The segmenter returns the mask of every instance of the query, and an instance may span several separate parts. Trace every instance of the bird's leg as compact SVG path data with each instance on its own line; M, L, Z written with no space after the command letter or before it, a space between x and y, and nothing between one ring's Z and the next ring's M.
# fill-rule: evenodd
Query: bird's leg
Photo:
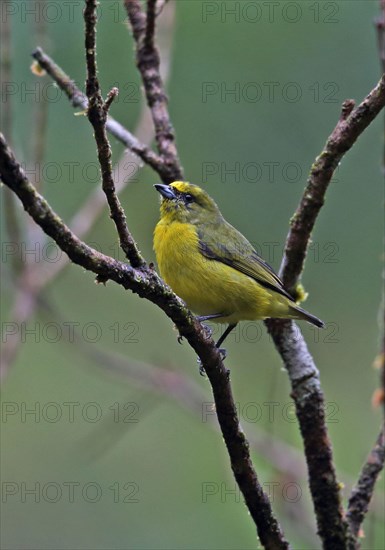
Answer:
M213 319L219 318L223 316L223 313L216 313L218 314L213 314L202 316L198 316L197 318L200 322Z
M237 323L232 323L234 324L229 324L228 326L222 335L218 340L216 344L216 348L218 349L221 354L223 360L225 359L227 354L226 349L222 348L220 348L220 346L233 329L236 327ZM199 358L198 359L197 361L199 365L199 372L201 376L205 376L206 375L205 370ZM229 375L230 371L228 371Z
M202 316L197 316L197 320L202 323L202 325L204 328L206 332L207 336L207 338L210 338L212 334L212 330L210 327L203 323L205 321L222 317L225 314L221 313L216 313L218 314L213 314ZM183 336L179 335L177 338L178 343L182 345Z
M228 326L222 335L218 340L216 344L216 346L221 352L224 356L225 359L226 355L226 350L222 348L220 348L221 345L233 329L236 327L237 323L232 323L234 324L229 324Z

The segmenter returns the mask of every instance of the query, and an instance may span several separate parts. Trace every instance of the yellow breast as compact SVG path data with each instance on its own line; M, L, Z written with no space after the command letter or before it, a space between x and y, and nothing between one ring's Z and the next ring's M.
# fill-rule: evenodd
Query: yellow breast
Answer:
M174 221L170 223L160 221L155 228L154 239L154 247L161 276L182 299L187 303L188 307L192 308L191 300L196 294L197 267L200 272L202 267L197 266L197 259L199 262L198 239L194 226L190 224L181 223Z
M154 248L161 275L174 291L179 296L185 301L187 306L198 315L223 314L216 322L237 322L241 320L262 319L271 315L273 303L276 299L271 292L260 285L253 279L229 266L217 261L208 259L201 254L198 248L198 238L194 225L173 221L169 223L162 220L156 226L154 237Z

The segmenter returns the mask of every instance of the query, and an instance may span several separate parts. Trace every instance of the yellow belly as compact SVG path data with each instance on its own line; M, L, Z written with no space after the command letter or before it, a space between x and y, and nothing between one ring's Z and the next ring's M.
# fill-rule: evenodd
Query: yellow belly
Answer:
M177 295L183 299L189 309L199 315L208 315L221 314L220 318L212 320L221 323L235 323L242 320L250 320L263 319L269 317L289 317L288 299L263 287L253 279L229 266L217 261L205 258L198 250L198 238L194 226L177 222L167 223L160 221L156 227L154 235L154 248L161 275Z

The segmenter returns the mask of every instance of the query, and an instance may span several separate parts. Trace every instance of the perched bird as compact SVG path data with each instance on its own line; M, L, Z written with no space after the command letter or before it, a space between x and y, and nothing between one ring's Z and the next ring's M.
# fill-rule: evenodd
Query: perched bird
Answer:
M271 267L257 253L249 241L236 229L225 220L213 199L200 187L186 182L176 181L169 185L157 184L153 187L161 194L160 219L154 231L154 247L161 276L177 295L183 299L189 309L198 315L201 321L210 320L220 323L227 323L228 327L216 344L218 348L239 321L272 318L302 319L319 327L325 326L323 322L297 305L291 295L284 289L283 284Z

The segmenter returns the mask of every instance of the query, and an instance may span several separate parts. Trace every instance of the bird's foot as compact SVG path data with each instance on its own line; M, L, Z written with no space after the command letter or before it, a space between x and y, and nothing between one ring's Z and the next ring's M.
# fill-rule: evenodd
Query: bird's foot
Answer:
M199 357L198 356L197 361L199 369L199 373L202 377L207 378L206 372L201 361Z
M226 359L227 355L227 350L224 348L219 348L219 347L217 348L221 356L222 361L224 361ZM226 369L226 373L228 381L230 378L230 370L228 369Z
M213 331L213 329L207 325L202 323L202 326L205 332L205 337L207 340L211 338Z
M199 358L198 357L197 361L199 368L199 373L201 377L207 378L207 375L204 367ZM226 374L228 381L230 378L230 372L232 372L228 369L226 369Z
M197 361L199 368L199 374L204 377L207 377L207 375L202 363L199 357L198 356ZM225 348L217 348L221 356L222 361L224 361L227 355L227 352ZM227 373L229 379L230 374L230 370L227 370Z

